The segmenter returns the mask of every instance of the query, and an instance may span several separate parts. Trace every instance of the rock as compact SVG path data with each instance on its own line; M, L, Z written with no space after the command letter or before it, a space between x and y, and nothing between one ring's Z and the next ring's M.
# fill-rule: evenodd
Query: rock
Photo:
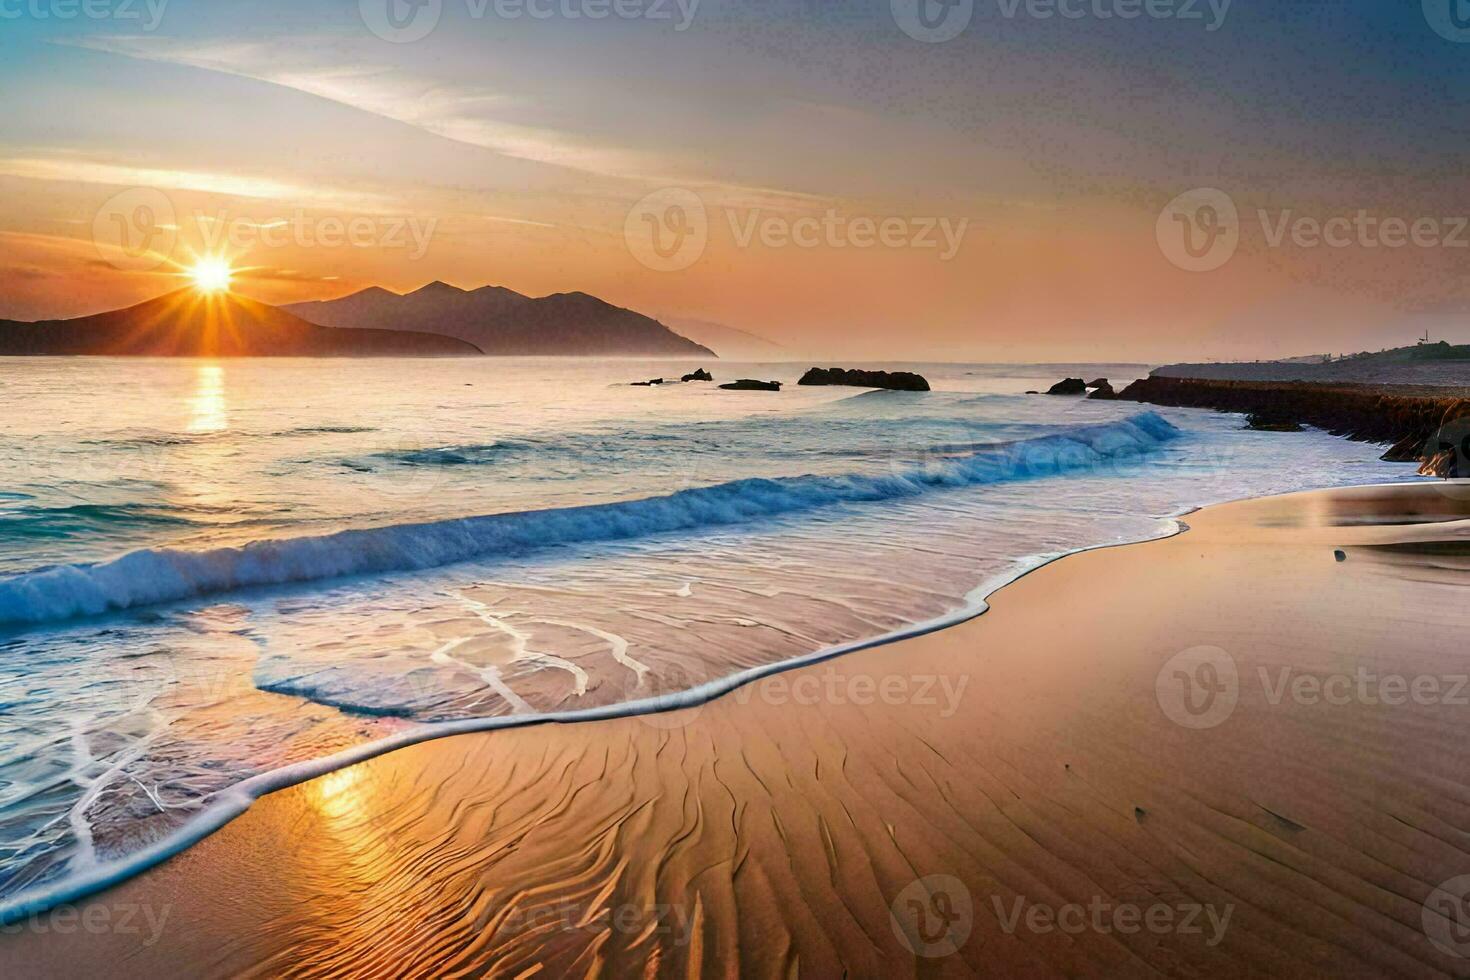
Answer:
M895 372L832 368L825 369L813 367L806 372L799 381L798 385L834 385L908 391L931 391L930 386L926 379L917 374L909 372Z
M1031 395L1035 395L1041 393L1036 390L1027 390L1024 394Z
M1379 458L1383 461L1394 462L1420 462L1423 457L1425 448L1425 442L1423 438L1414 434L1410 434L1397 441Z
M1096 389L1088 396L1090 399L1105 400L1113 400L1117 398L1116 392L1107 380L1103 379L1100 384L1090 385L1088 387Z
M720 385L721 390L747 390L780 391L782 383L773 381L763 381L751 379L741 379L734 382Z
M1082 378L1067 378L1051 387L1046 393L1050 395L1082 395L1086 393L1087 387Z
M1106 387L1111 387L1108 379L1104 378L1100 378L1087 383L1085 388L1092 389Z
M1272 421L1306 424L1355 441L1390 444L1385 459L1420 463L1423 475L1470 476L1470 400L1458 397L1463 389L1403 389L1398 386L1339 383L1236 381L1169 377L1155 374L1132 383L1119 395L1120 399L1161 405L1202 408L1261 415Z
M683 375L679 380L681 382L700 381L713 381L712 375L706 370L701 368L690 374ZM661 378L657 378L646 381L630 383L634 386L655 386L665 384L667 379Z
M1247 428L1259 431L1282 432L1303 432L1303 426L1298 422L1283 417L1260 413L1252 413L1247 416Z

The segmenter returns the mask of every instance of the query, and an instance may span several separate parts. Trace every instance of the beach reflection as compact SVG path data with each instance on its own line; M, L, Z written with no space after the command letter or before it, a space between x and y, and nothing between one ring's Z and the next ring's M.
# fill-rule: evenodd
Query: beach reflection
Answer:
M172 504L184 508L223 513L237 510L242 496L238 446L227 437L230 427L226 370L222 364L205 362L194 366L193 388L187 402L186 430L188 434L201 437L170 448L165 456L163 478L174 490Z
M368 796L367 787L364 783L364 769L360 766L350 766L327 774L307 784L313 795L313 803L326 820L329 830L345 830L351 825L354 814L365 811Z
M197 367L194 391L190 404L190 416L188 432L198 434L217 432L228 429L224 368L217 364L201 364Z

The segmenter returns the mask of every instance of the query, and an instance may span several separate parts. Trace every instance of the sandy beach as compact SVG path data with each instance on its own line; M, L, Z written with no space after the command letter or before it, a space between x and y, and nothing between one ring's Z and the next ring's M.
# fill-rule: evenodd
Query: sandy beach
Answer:
M1470 976L1470 939L1453 878L1470 873L1470 791L1464 782L1463 737L1470 708L1463 651L1470 487L1439 484L1310 493L1225 505L1190 515L1187 532L1165 540L1083 553L1054 562L995 594L990 612L961 626L771 677L702 706L666 714L452 737L405 749L266 797L224 830L150 872L87 902L7 927L0 939L0 975L391 976Z
M0 190L0 871L0 980L366 978L1470 978L1470 182L1470 130L1455 125L1470 87L1470 0L1376 3L1203 0L800 0L341 0L337 1L0 0Z

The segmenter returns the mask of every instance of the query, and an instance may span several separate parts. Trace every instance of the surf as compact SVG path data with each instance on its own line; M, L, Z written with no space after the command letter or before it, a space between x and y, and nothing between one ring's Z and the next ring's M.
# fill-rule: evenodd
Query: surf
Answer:
M841 504L872 504L913 498L944 489L1046 477L1124 464L1179 436L1181 430L1151 411L1113 422L1079 426L1052 434L914 462L894 462L887 471L742 479L634 500L347 530L326 535L256 541L242 546L208 550L142 549L108 561L34 569L0 580L0 627L14 629L216 595L254 587L308 583L354 576L418 571L503 554L517 554L551 546L624 540L663 533L736 525Z

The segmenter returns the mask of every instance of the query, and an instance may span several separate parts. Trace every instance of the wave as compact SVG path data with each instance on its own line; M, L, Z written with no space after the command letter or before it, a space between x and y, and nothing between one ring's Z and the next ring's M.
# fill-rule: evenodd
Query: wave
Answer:
M544 460L549 457L563 457L571 459L603 459L610 450L636 448L642 443L662 444L680 441L687 436L683 433L623 433L614 438L607 434L593 432L548 439L503 439L487 443L462 444L382 451L368 456L343 460L343 464L355 468L370 467L370 461L414 467L487 465L529 459Z
M48 507L23 506L12 508L0 507L0 537L11 535L52 537L87 532L104 531L115 526L144 526L151 525L189 527L206 526L203 522L194 520L180 513L145 504L79 504Z
M373 454L370 459L410 466L452 466L489 464L501 461L508 457L538 450L538 446L530 441L502 440L493 443L485 444L455 445L430 448L385 451Z
M989 611L988 599L1004 587L1058 559L1071 555L1121 546L1104 544L1037 554L1017 559L1009 570L993 576L966 594L963 604L955 610L872 637L840 643L789 659L750 667L683 690L593 708L415 723L388 736L364 742L323 757L288 764L248 777L212 797L212 801L182 825L134 852L72 871L57 880L37 884L0 899L0 926L11 925L66 903L74 903L135 876L179 854L242 815L261 797L404 748L445 737L483 732L624 718L697 707L763 678L831 660L841 656L932 633L975 619ZM1181 519L1196 508L1186 507L1161 520L1151 539L1168 537L1189 529Z
M273 437L288 437L307 436L321 434L363 434L379 431L376 427L352 425L323 425L321 426L306 426L276 431L268 434Z
M113 436L105 438L81 440L80 444L86 446L99 446L119 448L159 448L185 446L220 440L228 435L225 431L194 433L178 433L155 431L150 430L137 435Z
M336 434L363 434L379 431L373 427L354 425L322 425L298 427L266 432L244 432L224 430L194 433L184 433L155 430L134 430L134 434L97 439L81 440L82 445L111 447L123 449L134 448L162 448L187 446L239 438L288 438L317 435Z
M912 498L936 490L1047 476L1119 465L1179 435L1179 430L1155 413L1145 412L1117 422L1078 427L1061 433L991 446L967 455L914 463L895 460L887 472L744 479L637 500L343 531L323 536L257 541L242 547L193 552L170 549L140 550L106 562L37 569L0 580L0 627L39 624L258 587L317 581L355 575L407 572L557 545L625 540L654 534L739 524L838 504L860 504Z

